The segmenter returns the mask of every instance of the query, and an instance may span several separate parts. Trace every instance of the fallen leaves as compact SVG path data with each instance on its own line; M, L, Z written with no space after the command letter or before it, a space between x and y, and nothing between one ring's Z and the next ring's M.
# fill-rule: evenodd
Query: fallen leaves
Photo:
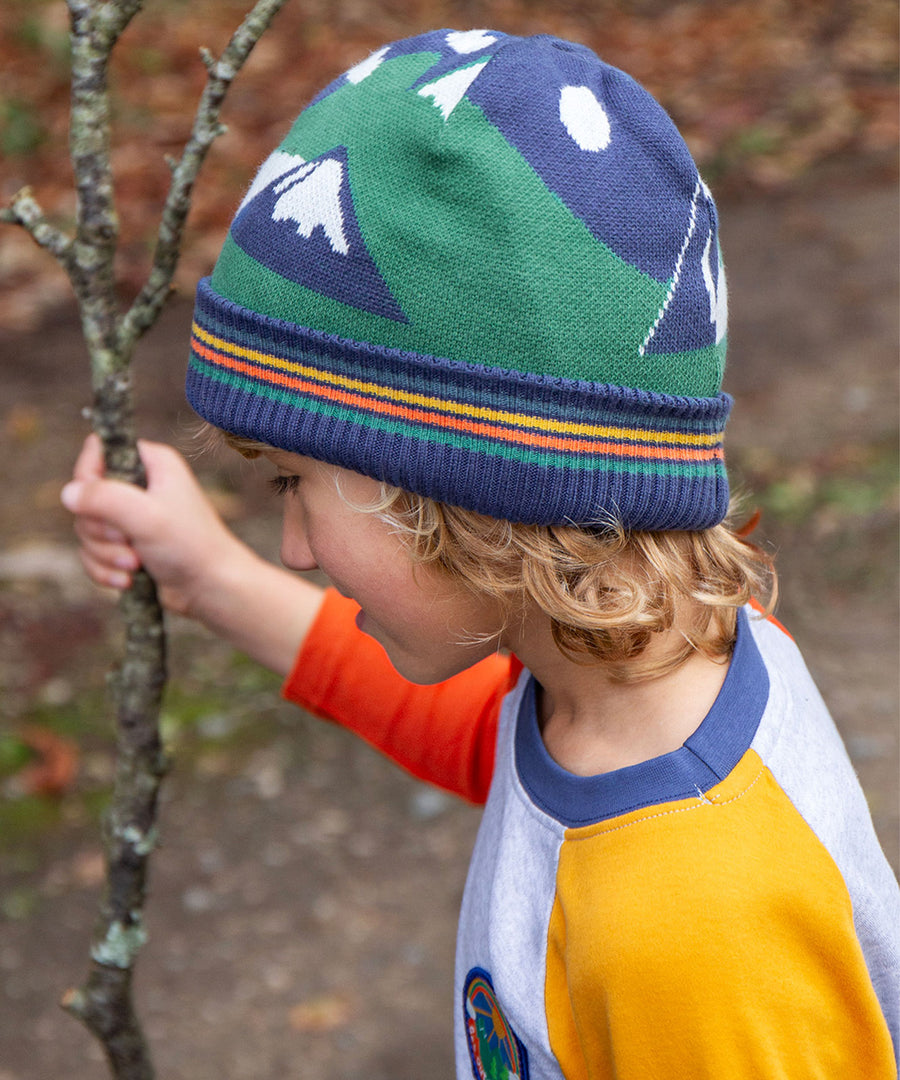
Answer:
M78 750L73 742L46 728L35 725L21 727L13 736L7 736L6 741L10 743L10 753L14 748L13 744L18 743L24 752L19 761L18 766L4 784L4 793L9 797L32 795L59 797L66 793L74 782L78 769Z
M734 0L726 5L690 0L675 3L576 0L537 7L526 0L467 0L442 5L426 0L405 6L362 0L331 6L322 0L288 3L247 64L223 117L230 130L214 147L195 193L179 279L186 291L209 267L249 177L313 93L381 43L443 25L493 26L515 34L550 32L581 41L643 82L674 115L713 190L784 189L817 165L838 155L893 155L900 138L897 107L898 13L894 0L857 0L847 3L818 0ZM143 281L169 176L164 156L179 153L205 78L198 46L221 49L246 7L244 0L187 4L170 0L154 5L130 26L114 56L114 157L123 243L118 270L124 289L133 290ZM28 183L50 216L62 222L72 213L71 172L67 159L68 63L64 5L13 2L0 29L0 202ZM22 304L5 301L0 317L24 328L60 299L58 285L46 294L32 287L34 280L52 272L52 260L28 255L24 236L0 258L0 279L7 297L21 294Z

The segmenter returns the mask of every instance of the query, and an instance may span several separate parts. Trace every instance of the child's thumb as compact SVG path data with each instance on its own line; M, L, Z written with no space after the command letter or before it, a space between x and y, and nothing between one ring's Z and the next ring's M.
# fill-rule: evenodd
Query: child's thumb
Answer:
M75 515L102 521L129 536L139 535L148 511L146 491L132 484L114 480L81 480L75 479L66 484L59 495L64 507Z
M72 513L78 513L79 511L85 486L84 482L73 480L66 484L62 489L60 493L60 500L65 508Z

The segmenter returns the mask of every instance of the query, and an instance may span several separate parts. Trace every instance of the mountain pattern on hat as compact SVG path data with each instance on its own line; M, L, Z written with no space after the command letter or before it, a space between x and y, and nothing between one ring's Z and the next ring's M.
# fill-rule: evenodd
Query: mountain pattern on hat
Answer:
M721 518L728 497L720 439L731 401L720 392L726 348L727 296L715 204L666 112L630 77L601 61L585 47L550 37L519 38L488 30L441 30L385 46L345 73L314 99L260 170L239 208L212 277L200 286L188 391L196 408L214 423L274 441L274 445L328 460L432 497L509 519L599 525L614 518L634 528L701 528Z

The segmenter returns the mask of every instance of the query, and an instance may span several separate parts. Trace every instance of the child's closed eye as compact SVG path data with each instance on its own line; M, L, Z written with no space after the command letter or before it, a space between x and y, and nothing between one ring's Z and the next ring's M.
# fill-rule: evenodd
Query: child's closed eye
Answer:
M299 485L300 477L295 475L278 475L269 479L269 485L276 495L283 497L296 491Z

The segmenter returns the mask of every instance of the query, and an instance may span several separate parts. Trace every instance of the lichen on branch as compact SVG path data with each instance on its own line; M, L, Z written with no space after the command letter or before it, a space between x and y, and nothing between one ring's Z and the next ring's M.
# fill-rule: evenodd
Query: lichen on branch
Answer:
M29 189L22 189L0 213L0 222L20 225L65 268L76 295L90 360L93 390L92 422L103 443L107 474L139 484L146 482L137 448L129 367L136 340L155 322L171 289L195 181L209 147L224 128L218 116L226 93L255 44L286 0L258 0L218 59L203 51L207 79L182 156L172 163L172 181L162 214L152 265L146 283L127 312L120 311L114 274L119 232L111 158L109 57L124 30L142 7L142 0L68 0L72 60L70 146L77 197L76 224L72 235L51 224ZM106 883L91 946L91 967L83 985L64 994L62 1005L83 1021L101 1042L115 1080L153 1080L154 1069L130 993L134 962L145 939L143 910L149 857L155 845L157 800L165 763L159 731L159 709L166 678L166 641L162 611L152 579L140 570L119 603L126 636L123 656L110 681L117 719L116 776L104 827Z

